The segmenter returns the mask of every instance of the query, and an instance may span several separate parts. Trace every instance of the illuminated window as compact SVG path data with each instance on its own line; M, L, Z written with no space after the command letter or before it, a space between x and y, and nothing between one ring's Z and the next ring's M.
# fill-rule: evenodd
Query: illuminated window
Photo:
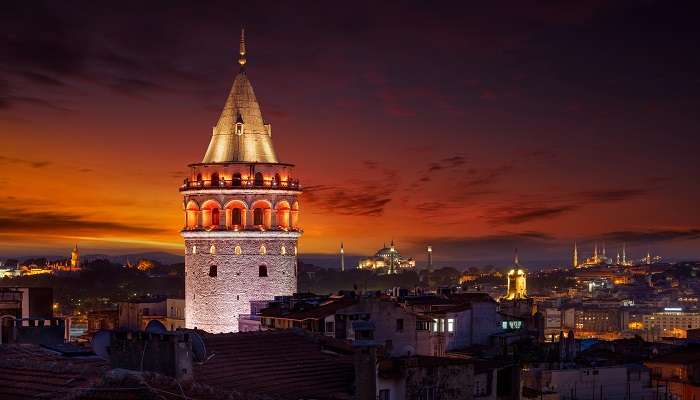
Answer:
M197 249L196 245L193 245L192 248L192 254L196 254L197 253Z
M211 245L209 250L210 254L216 254L216 249L214 245Z
M267 277L268 275L268 273L266 265L260 265L259 268L259 277Z
M217 275L217 266L215 265L211 265L209 269L209 274L207 274L211 277L216 277Z
M286 255L286 250L285 246L282 246L280 252L282 255Z
M236 245L238 246L235 246L234 250L234 254L236 255L240 255L242 254L242 250L240 246Z
M454 319L450 318L448 319L447 320L447 332L454 332Z
M266 253L266 247L263 245L261 245L259 251L261 255L265 255Z

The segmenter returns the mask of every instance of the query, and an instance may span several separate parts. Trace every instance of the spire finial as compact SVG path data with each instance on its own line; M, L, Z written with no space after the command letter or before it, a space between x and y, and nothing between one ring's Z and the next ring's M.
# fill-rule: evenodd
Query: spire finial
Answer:
M242 69L246 63L246 59L245 57L246 53L245 42L245 35L244 28L241 28L240 44L239 49L239 61L238 61L241 67Z
M519 266L519 259L517 246L514 250L514 262L515 266Z

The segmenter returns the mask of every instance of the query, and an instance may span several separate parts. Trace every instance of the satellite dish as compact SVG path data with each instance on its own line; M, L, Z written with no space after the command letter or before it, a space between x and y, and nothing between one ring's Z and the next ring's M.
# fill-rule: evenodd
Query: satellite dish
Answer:
M407 356L415 355L416 353L415 349L413 346L407 345L402 348L402 353L406 355Z
M92 339L91 344L94 353L99 357L105 360L109 360L108 348L110 344L111 340L111 334L109 331L101 330L96 332Z
M188 332L191 338L193 355L194 361L199 362L204 362L207 358L207 354L205 344L201 336L197 333L193 332Z
M150 320L145 329L145 332L155 334L163 334L168 332L166 328L160 321L156 320Z

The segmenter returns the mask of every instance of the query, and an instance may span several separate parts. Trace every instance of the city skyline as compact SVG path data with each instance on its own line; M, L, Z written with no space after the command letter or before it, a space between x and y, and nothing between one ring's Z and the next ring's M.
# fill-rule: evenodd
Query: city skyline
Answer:
M422 261L427 244L435 247L435 261L509 259L515 246L531 259L569 259L575 239L582 255L595 240L619 247L625 242L636 259L647 251L678 258L699 256L700 218L695 209L700 188L696 178L698 141L695 133L699 59L692 44L698 35L682 7L649 3L615 6L586 3L564 6L524 6L514 11L481 10L478 16L446 14L448 10L405 8L397 16L382 8L369 15L356 10L356 21L333 25L342 18L342 10L314 10L295 20L284 19L284 11L246 10L244 20L224 4L189 16L187 7L172 8L119 6L109 16L87 6L79 10L48 4L30 15L20 6L10 6L2 52L10 56L0 64L7 77L0 86L0 130L10 133L0 154L0 183L7 189L0 200L0 255L25 255L71 248L78 241L82 249L121 253L139 248L181 252L182 205L176 189L188 171L181 164L200 161L236 67L239 27L248 31L250 76L283 161L297 164L304 188L301 254L336 254L342 241L347 254L370 255L384 242L394 238L402 252ZM31 22L53 25L56 36L30 30ZM134 27L133 37L114 35L127 18ZM158 20L159 32L147 31L152 18ZM188 15L187 24L168 24Z

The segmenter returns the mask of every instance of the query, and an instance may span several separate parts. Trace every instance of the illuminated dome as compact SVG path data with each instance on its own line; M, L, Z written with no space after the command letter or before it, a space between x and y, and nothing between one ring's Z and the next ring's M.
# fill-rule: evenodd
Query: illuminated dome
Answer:
M375 254L375 257L381 257L388 258L390 257L392 253L391 248L387 247L385 247L381 249ZM401 258L401 256L399 252L395 249L394 248L393 255L396 259Z

